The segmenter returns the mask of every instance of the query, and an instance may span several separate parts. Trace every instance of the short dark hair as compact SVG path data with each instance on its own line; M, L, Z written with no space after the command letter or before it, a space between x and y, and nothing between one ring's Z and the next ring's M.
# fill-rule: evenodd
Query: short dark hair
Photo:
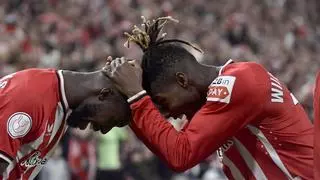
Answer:
M134 42L141 48L143 52L142 63L141 63L143 71L143 87L148 91L151 87L151 83L167 81L169 80L169 77L173 77L173 73L177 72L185 67L186 62L197 62L194 56L186 49L182 45L186 45L190 46L200 52L203 51L189 42L178 39L169 39L165 40L166 33L162 33L160 37L159 36L165 24L169 21L178 22L177 20L169 16L167 17L161 17L151 21L147 20L142 16L144 30L142 30L135 25L133 31L132 29L132 34L126 33L124 34L128 37L128 41L124 44L129 48L130 42Z

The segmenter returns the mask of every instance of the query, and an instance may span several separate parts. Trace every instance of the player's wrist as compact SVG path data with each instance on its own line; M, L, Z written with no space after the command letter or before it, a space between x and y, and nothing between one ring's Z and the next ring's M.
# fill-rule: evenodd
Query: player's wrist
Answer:
M125 95L126 95L128 99L134 96L144 90L142 87L138 86L139 87L124 88L122 89L124 90L122 90Z
M146 91L142 89L143 90L141 90L128 98L127 101L130 105L131 104L139 100L148 94L147 93Z

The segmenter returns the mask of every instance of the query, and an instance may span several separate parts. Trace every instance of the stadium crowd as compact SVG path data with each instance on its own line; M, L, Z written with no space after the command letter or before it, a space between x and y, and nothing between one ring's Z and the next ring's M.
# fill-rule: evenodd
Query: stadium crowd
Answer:
M129 49L122 47L126 40L122 33L127 31L135 24L139 23L141 15L150 18L157 16L171 16L180 20L180 24L170 25L166 29L168 36L182 39L193 42L203 49L205 53L201 54L194 52L199 61L208 64L221 65L230 58L248 61L256 61L264 65L271 72L288 85L290 89L304 106L312 119L312 93L315 73L320 67L320 20L319 15L320 1L314 0L305 1L295 0L265 0L261 1L249 0L176 0L172 1L126 0L16 0L1 0L0 5L0 77L23 69L35 67L44 68L55 68L82 71L89 71L96 70L102 67L107 55L135 58L142 57L139 49L133 46ZM118 180L120 173L126 180L137 180L150 179L155 180L175 178L176 179L214 179L223 178L219 170L220 165L215 154L202 164L183 174L175 175L141 143L135 137L128 128L122 129L114 128L108 135L94 134L90 131L80 132L76 130L70 130L53 159L49 161L46 167L40 175L39 179L90 179L108 176ZM175 121L175 125L179 128L179 121Z

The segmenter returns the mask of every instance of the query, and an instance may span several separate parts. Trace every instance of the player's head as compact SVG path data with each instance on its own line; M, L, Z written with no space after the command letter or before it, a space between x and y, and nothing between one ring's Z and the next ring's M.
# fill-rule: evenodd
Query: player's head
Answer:
M101 88L97 88L99 90L92 93L77 106L73 111L68 119L68 124L72 127L77 127L81 129L85 129L89 123L90 123L95 131L101 131L102 133L106 133L114 127L122 127L128 124L130 119L130 108L125 98L112 84L109 80L103 80L97 82L101 83Z
M143 25L144 31L135 26L131 34L125 33L128 37L127 46L129 42L133 42L140 46L144 53L142 58L143 80L143 86L148 92L159 107L165 112L169 112L173 117L185 114L189 116L196 112L199 107L199 102L203 97L202 92L199 92L199 81L201 81L201 72L203 65L199 64L194 56L186 49L181 45L187 45L192 47L201 52L203 52L188 42L176 39L164 40L165 33L158 37L165 23L169 21L177 21L168 16L151 21L146 21L143 17L144 23Z

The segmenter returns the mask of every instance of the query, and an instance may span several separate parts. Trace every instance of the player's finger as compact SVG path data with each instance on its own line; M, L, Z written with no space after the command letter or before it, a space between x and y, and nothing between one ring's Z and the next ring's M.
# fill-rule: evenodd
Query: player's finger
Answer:
M108 56L106 60L106 65L110 64L112 61L112 56Z
M106 66L108 67L104 67L102 71L103 74L109 77L112 77L112 73L111 66Z
M121 65L122 64L126 62L126 61L125 57L121 57L120 60Z
M122 58L117 58L115 61L116 67L119 67L122 63Z
M107 65L106 65L101 69L104 71L111 71L111 65L109 64Z
M112 56L108 56L107 59L108 62L111 62L113 60Z
M115 70L117 66L117 62L119 61L119 58L117 58L111 62L111 69Z

